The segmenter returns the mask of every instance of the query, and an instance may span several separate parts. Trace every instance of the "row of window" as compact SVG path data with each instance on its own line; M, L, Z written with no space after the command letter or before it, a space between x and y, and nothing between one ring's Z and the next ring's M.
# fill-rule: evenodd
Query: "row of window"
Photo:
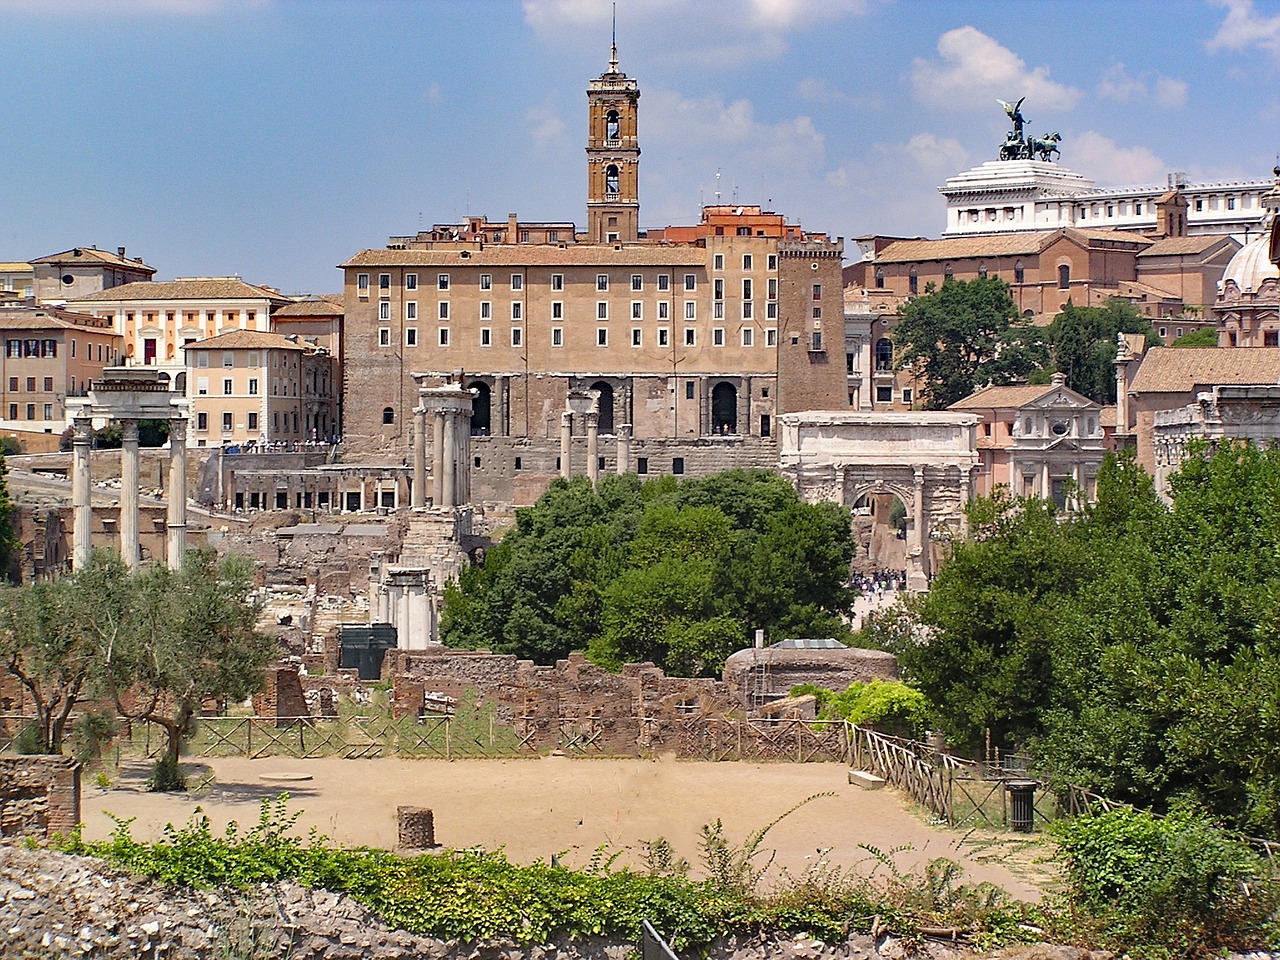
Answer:
M286 354L272 353L270 366L273 368L288 369L297 369L298 361L296 357ZM210 351L196 351L195 356L195 366L199 368L208 368L210 364ZM234 351L222 351L220 360L222 368L234 368L236 356ZM260 366L260 355L256 352L248 352L245 367L252 369Z
M8 359L31 358L56 358L58 354L58 340L30 338L28 339L6 339L5 344L5 354ZM97 343L97 362L111 362L111 351L101 343ZM69 338L70 358L77 358L77 341ZM94 343L87 343L87 360L94 360Z
M414 322L420 319L417 301L409 301L404 304L404 320ZM443 322L453 319L450 301L439 301L437 305L437 319ZM656 319L660 321L671 319L670 302L658 301L656 305ZM630 320L637 321L644 319L644 301L632 301L630 308ZM596 301L596 320L610 320L609 301ZM520 301L510 302L511 321L520 321L524 319L524 304ZM683 302L684 319L697 320L697 301L688 300ZM561 320L565 318L564 301L552 301L550 320ZM479 319L484 321L493 319L492 301L481 301L479 305ZM741 315L744 320L754 319L754 302L748 299L741 302ZM392 320L390 301L382 301L379 305L379 319L383 321ZM713 302L713 318L722 320L726 314L722 299ZM766 318L775 320L778 315L778 304L770 301L766 306ZM814 306L811 313L815 319L821 319L821 306ZM224 356L224 366L235 365L226 361ZM207 365L206 357L204 363L199 365Z
M296 434L300 433L298 413L287 411L283 413L283 428L281 424L282 419L280 411L273 411L272 416L272 431L278 433L291 433ZM209 432L209 412L199 410L196 414L196 432ZM234 431L234 413L225 410L221 415L221 428L223 433L230 433ZM245 430L256 432L259 428L259 413L251 411L246 414Z
M8 419L14 421L21 419L36 420L36 404L32 403L25 404L25 418L19 418L20 404L10 403L8 407ZM53 403L43 403L42 408L42 420L48 421L54 419Z
M752 347L756 345L755 328L745 327L740 329L740 342L742 347ZM727 343L726 328L716 327L711 330L711 346L722 347ZM405 328L405 347L420 347L419 330L415 327ZM378 331L378 346L386 348L392 347L392 330L388 327L380 327ZM561 347L565 345L564 327L551 327L551 347ZM438 327L437 332L437 346L448 347L451 343L451 333L449 327ZM661 327L656 329L656 342L659 347L670 346L670 328ZM596 331L596 345L603 348L609 346L609 328L599 327ZM510 330L511 347L523 347L523 328L515 327ZM637 327L630 330L630 343L632 347L643 347L643 329ZM687 327L684 331L684 345L690 347L697 346L697 328ZM479 329L481 347L493 346L492 328L483 327ZM777 331L773 327L763 330L765 347L775 347L777 342Z
M754 269L754 256L751 254L742 254L742 271L750 271ZM724 254L718 253L713 255L713 270L718 271L724 270L725 260ZM767 257L767 270L772 271L777 269L777 254L769 254Z
M361 273L356 275L358 296L369 297L371 274ZM378 277L378 288L381 297L389 296L392 277L391 273L380 273ZM663 273L655 276L656 289L662 293L672 289L672 275ZM436 288L439 292L452 290L451 274L441 273L436 276ZM415 273L404 274L404 291L415 291L419 289L419 276ZM513 272L510 276L510 290L519 291L524 290L525 274ZM643 274L631 274L629 290L639 292L645 290L645 279ZM494 289L493 274L484 273L478 275L478 286L481 291ZM697 291L697 274L687 273L682 276L683 290ZM596 276L596 290L601 292L610 290L611 276L603 273ZM556 273L550 275L550 289L556 291L565 289L564 274ZM770 254L770 270L776 269L776 257ZM716 269L722 269L722 255L715 255L721 265ZM750 261L750 255L745 255L744 261Z
M8 381L8 388L10 392L20 392L20 377L10 377ZM28 376L25 380L25 388L27 392L36 392L36 388L37 378ZM43 377L43 392L52 392L54 388L54 379L51 377Z
M919 294L919 275L916 267L911 267L908 276L909 294ZM1059 287L1066 290L1070 281L1070 269L1068 265L1059 266ZM1025 268L1020 260L1014 265L1014 284L1021 284L1025 282ZM885 285L885 274L883 268L877 268L874 275L874 286L878 289L883 289ZM954 270L949 263L944 269L944 282L954 279ZM989 275L988 270L984 263L980 263L977 270L978 277L986 279ZM999 280L999 273L995 273L994 277Z

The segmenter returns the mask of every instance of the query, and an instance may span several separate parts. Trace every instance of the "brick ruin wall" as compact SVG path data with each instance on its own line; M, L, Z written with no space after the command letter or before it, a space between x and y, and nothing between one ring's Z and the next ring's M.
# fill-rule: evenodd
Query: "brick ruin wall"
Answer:
M80 822L81 802L81 769L79 764L67 756L0 756L0 837L47 837L53 833L67 834Z

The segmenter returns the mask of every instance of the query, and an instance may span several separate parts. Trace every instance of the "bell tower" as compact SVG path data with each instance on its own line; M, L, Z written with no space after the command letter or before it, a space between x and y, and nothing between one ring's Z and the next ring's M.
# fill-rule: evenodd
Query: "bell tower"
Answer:
M615 39L612 47L608 72L589 81L587 93L589 112L588 140L586 148L588 167L588 203L587 232L589 242L631 242L638 239L638 163L640 152L638 142L637 111L640 94L636 80L619 71Z

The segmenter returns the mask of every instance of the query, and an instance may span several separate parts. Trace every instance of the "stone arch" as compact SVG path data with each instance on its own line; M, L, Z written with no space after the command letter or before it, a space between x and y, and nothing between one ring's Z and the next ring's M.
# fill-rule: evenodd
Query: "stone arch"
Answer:
M737 388L732 384L722 380L713 387L711 395L712 431L716 434L737 434Z
M599 396L597 401L598 417L597 424L598 434L615 434L615 392L611 384L601 380L591 384L589 389L598 392Z
M473 393L472 412L470 420L470 434L474 436L487 436L491 431L492 401L492 393L489 384L482 380L476 380L466 384Z

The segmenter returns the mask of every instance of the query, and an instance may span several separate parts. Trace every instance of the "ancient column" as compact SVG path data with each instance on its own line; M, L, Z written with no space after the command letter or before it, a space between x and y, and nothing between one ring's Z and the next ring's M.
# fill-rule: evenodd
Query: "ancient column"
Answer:
M433 506L439 507L443 504L445 460L444 449L445 422L443 410L438 408L433 411L433 439L432 476Z
M1042 462L1041 469L1041 480L1040 484L1041 490L1040 495L1042 499L1048 500L1052 499L1052 493L1050 471L1050 465L1047 458Z
M617 441L616 470L619 475L630 473L630 461L632 426L628 424L622 424L616 428Z
M599 476L598 447L598 427L599 413L593 410L585 414L587 446L587 477L594 488L597 484Z
M175 571L182 567L186 551L186 516L187 498L186 465L186 437L187 421L184 416L175 416L169 420L170 459L167 526L168 530L168 568Z
M75 417L74 422L72 481L73 491L73 569L80 569L86 566L90 557L92 520L90 465L90 450L92 439L92 420L88 417Z
M925 525L924 497L925 493L925 467L917 464L914 469L913 514L913 528L911 540L908 545L908 560L909 568L914 562L914 568L908 570L908 587L914 592L928 590L928 537Z
M571 478L570 461L573 413L566 411L561 416L560 448L561 452L561 476L566 479Z
M137 419L124 419L122 423L121 481L120 496L120 552L122 558L131 569L139 565L139 425Z
M420 406L414 409L415 421L413 472L410 496L410 506L416 509L425 507L426 493L426 440L425 436L426 424L426 409Z
M449 508L456 506L457 484L457 459L458 455L457 418L456 412L452 410L445 410L444 415L443 461L442 466L443 480L442 501L440 505Z

